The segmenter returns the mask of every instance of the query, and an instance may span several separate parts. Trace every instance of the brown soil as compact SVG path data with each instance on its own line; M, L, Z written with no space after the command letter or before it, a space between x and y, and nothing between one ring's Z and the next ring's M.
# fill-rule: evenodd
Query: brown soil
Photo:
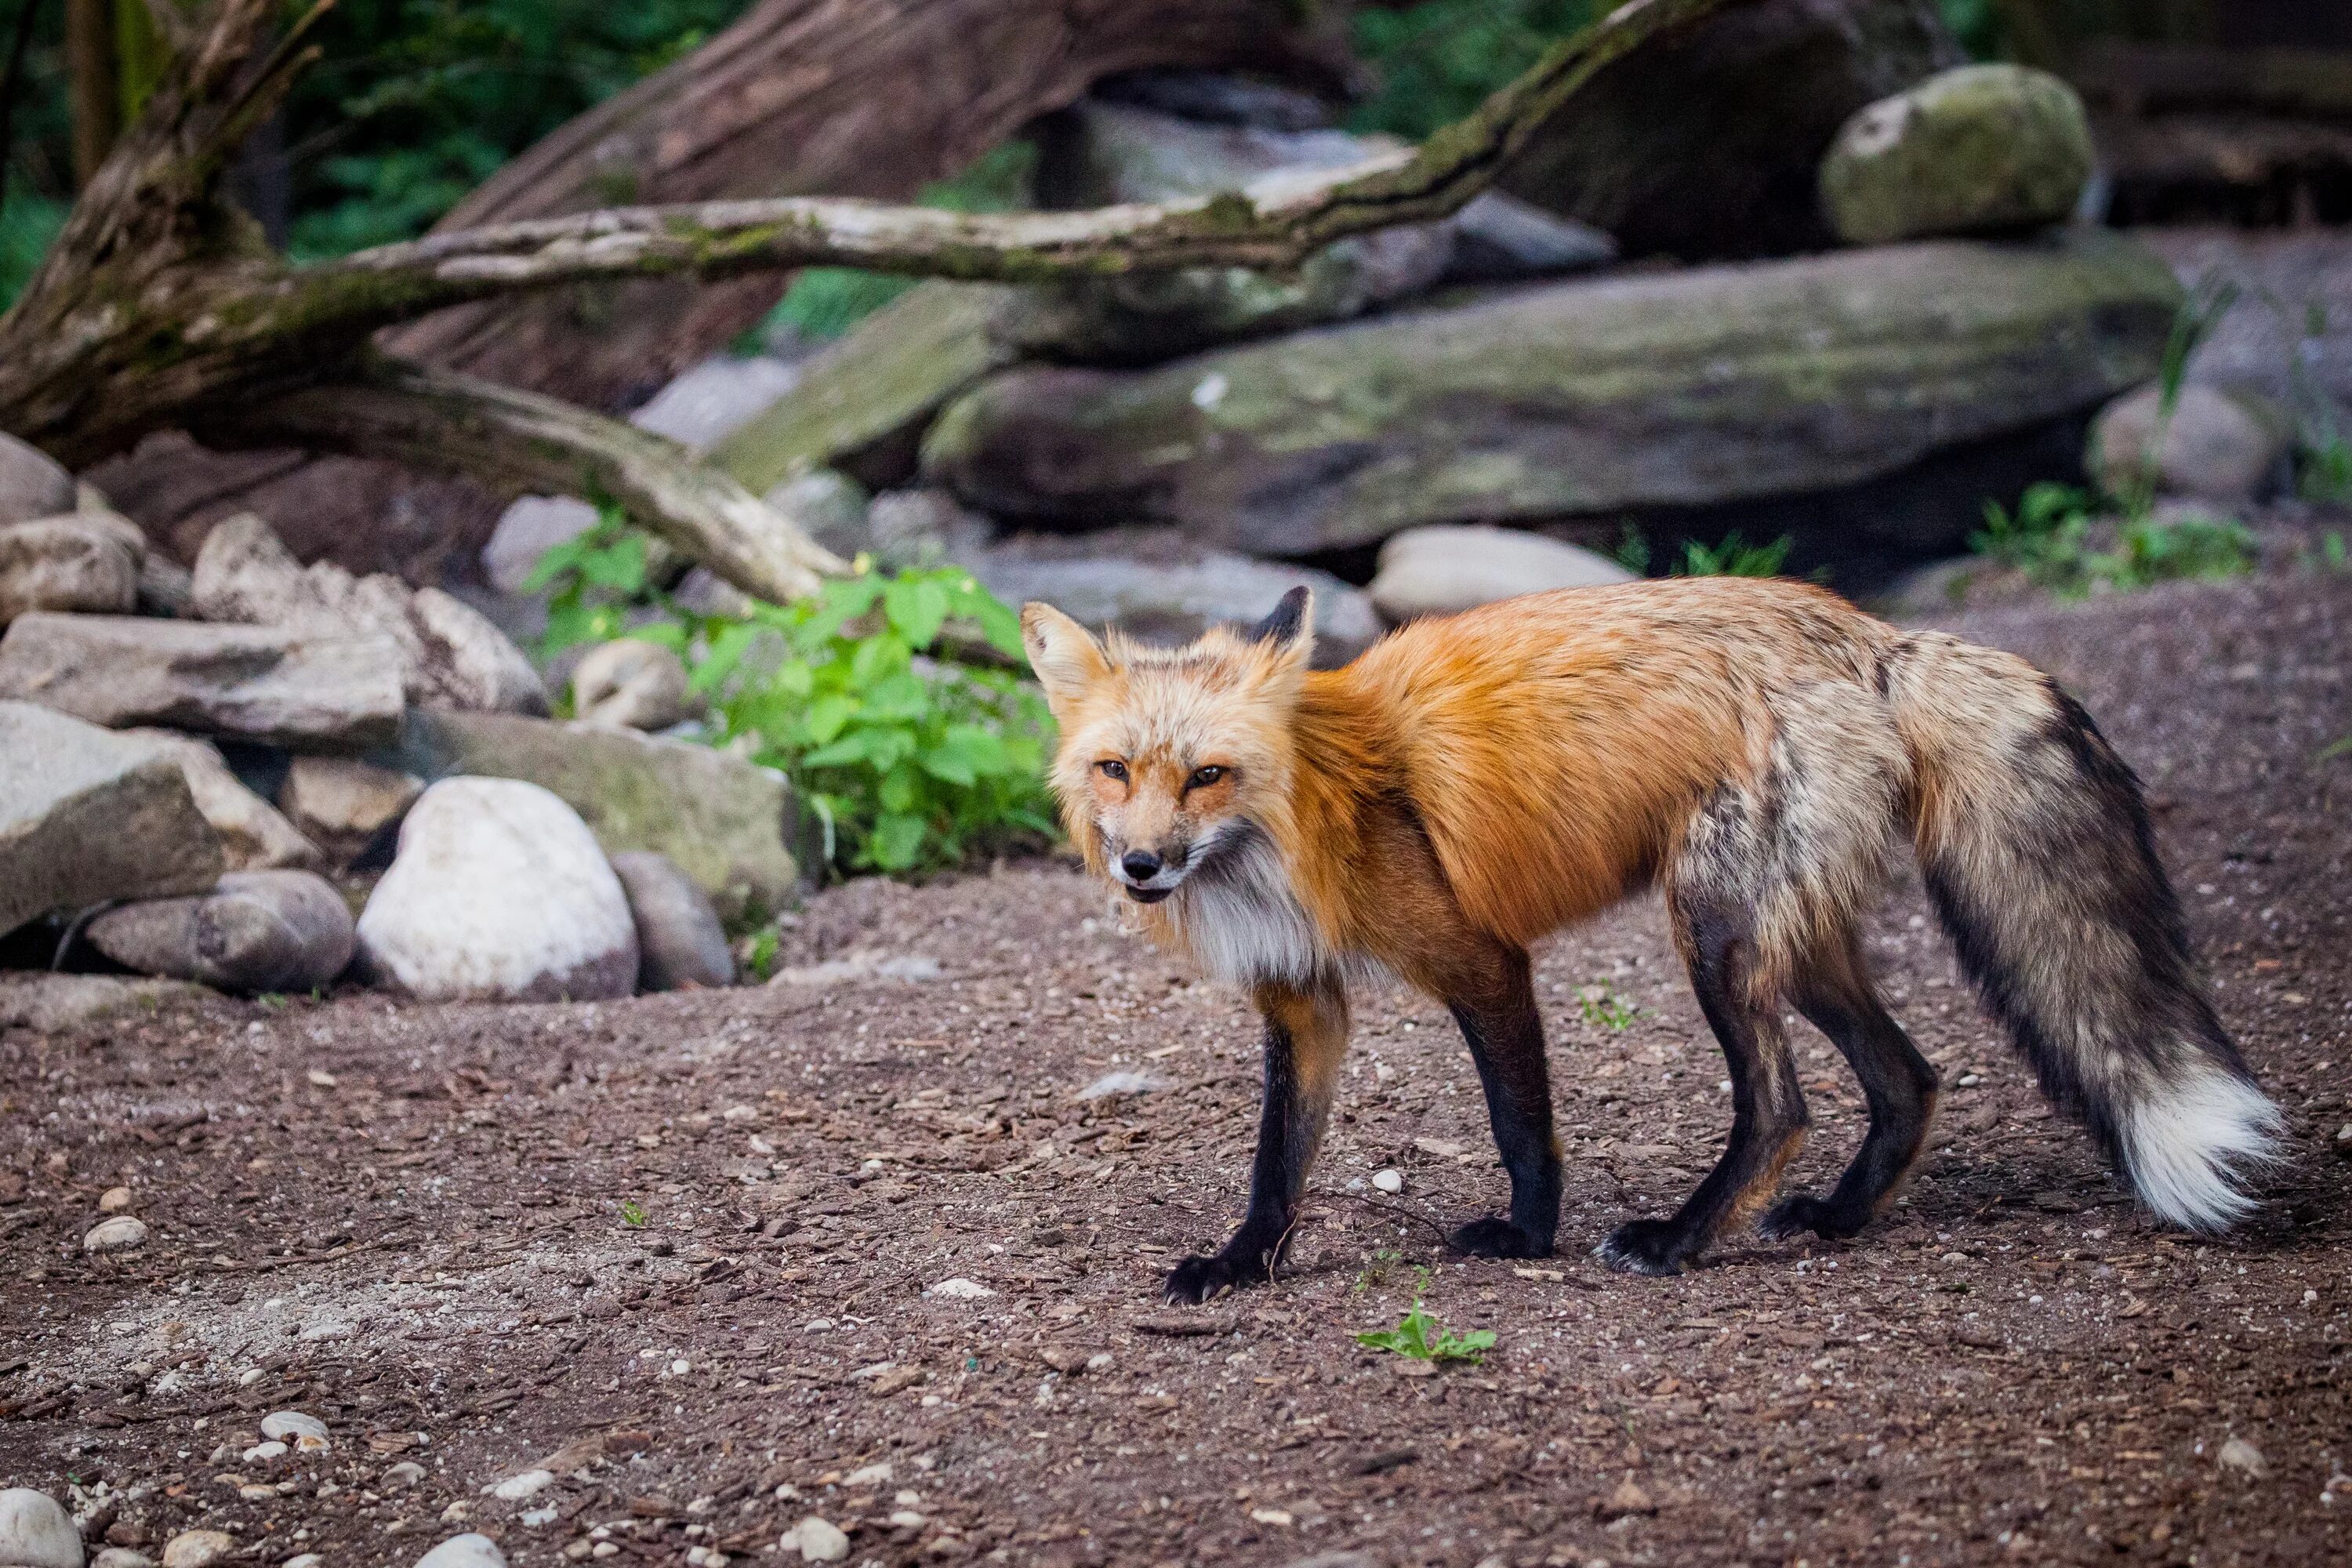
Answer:
M922 889L861 883L820 897L788 935L792 965L870 952L937 961L937 979L868 977L591 1006L398 1007L370 995L169 1012L74 1038L0 1037L0 1484L111 1489L118 1542L225 1528L255 1563L323 1551L331 1566L410 1563L437 1538L479 1527L519 1564L551 1564L602 1526L625 1565L761 1552L811 1512L851 1531L850 1562L1284 1563L1352 1547L1373 1563L2328 1563L2352 1552L2347 1100L2352 761L2318 755L2352 728L2352 578L2291 574L2091 604L1971 611L1958 628L2042 660L2081 694L2144 774L2224 1016L2293 1121L2298 1157L2244 1237L2208 1244L2142 1221L1989 1030L1911 894L1891 903L1874 945L1890 995L1950 1085L1934 1151L1889 1218L1850 1246L1733 1244L1683 1279L1622 1279L1582 1256L1619 1217L1673 1205L1709 1163L1729 1117L1718 1062L1648 900L1549 943L1539 957L1570 1163L1563 1257L1541 1268L1445 1258L1434 1228L1493 1208L1503 1194L1465 1053L1437 1006L1406 994L1366 998L1342 1103L1290 1274L1273 1287L1181 1313L1156 1305L1159 1274L1236 1217L1255 1124L1255 1038L1244 1006L1118 932L1101 899L1063 865L1026 864ZM1404 1312L1420 1267L1443 1323L1498 1336L1486 1363L1433 1374L1351 1338ZM1806 1034L1817 1136L1794 1180L1822 1184L1853 1144L1860 1107L1844 1068ZM247 1458L263 1413L288 1406L323 1417L336 1444L326 1458ZM78 1242L117 1183L155 1234L144 1251L92 1261ZM483 1489L571 1446L549 1490L510 1502ZM1640 1013L1621 1029L1589 1020L1579 994L1596 984ZM1168 1087L1082 1101L1079 1090L1112 1071L1150 1073ZM1394 1200L1359 1184L1383 1165L1406 1174ZM993 1295L925 1294L956 1278Z

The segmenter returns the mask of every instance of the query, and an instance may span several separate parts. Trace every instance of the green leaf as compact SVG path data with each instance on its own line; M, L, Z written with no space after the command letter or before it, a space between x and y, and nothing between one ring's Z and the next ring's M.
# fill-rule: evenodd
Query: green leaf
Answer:
M927 647L935 640L950 612L950 596L946 585L935 577L903 577L892 583L886 592L885 602L887 619L913 648Z
M842 766L868 762L872 755L872 742L878 731L861 731L805 753L799 759L803 767L812 769Z
M859 699L844 694L835 693L816 698L809 705L803 721L810 739L821 746L832 742L860 710Z
M877 868L887 870L906 869L916 862L928 826L922 816L908 814L885 813L877 820L867 849Z

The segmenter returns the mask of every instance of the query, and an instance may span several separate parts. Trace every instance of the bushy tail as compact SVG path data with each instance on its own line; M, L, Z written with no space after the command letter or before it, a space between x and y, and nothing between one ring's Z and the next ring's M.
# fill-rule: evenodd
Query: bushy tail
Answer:
M2253 1209L2247 1180L2277 1157L2282 1118L2253 1080L2197 983L2178 902L2158 858L2137 781L2079 705L2023 660L1926 633L1903 638L1886 656L1885 683L1915 770L1915 843L1927 889L1963 964L2060 1108L2083 1121L2152 1212L2189 1230L2221 1231Z

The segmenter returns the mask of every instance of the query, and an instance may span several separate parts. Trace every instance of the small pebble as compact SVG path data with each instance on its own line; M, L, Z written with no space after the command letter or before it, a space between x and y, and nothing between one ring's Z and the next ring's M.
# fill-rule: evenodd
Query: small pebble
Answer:
M426 1472L421 1465L412 1461L402 1461L388 1468L380 1478L382 1484L388 1489L408 1488L425 1479Z
M326 1426L319 1418L299 1411L281 1410L265 1415L259 1426L264 1437L287 1443L300 1453L323 1453L331 1450L331 1441Z
M322 1554L315 1552L302 1552L286 1560L279 1568L320 1568L324 1562Z
M96 1553L89 1561L89 1568L154 1568L153 1560L142 1552L128 1547L108 1547Z
M967 1278L952 1277L929 1287L923 1293L928 1296L951 1300L977 1300L993 1297L996 1293L989 1288Z
M845 1487L856 1488L887 1484L895 1479L894 1467L887 1461L863 1467L848 1473L841 1483Z
M498 1482L490 1490L495 1497L502 1500L516 1501L531 1498L554 1484L556 1478L550 1470L535 1468L510 1476Z
M203 1568L231 1554L237 1548L235 1539L222 1531L193 1530L176 1534L164 1547L162 1559L163 1568Z
M1371 1184L1381 1192L1392 1194L1399 1194L1403 1190L1404 1179L1401 1172L1392 1168L1385 1168L1375 1173L1371 1178Z
M847 1537L839 1528L820 1517L811 1516L803 1520L780 1542L780 1549L787 1552L796 1550L805 1562L840 1562L847 1556L849 1548Z
M497 1544L483 1534L469 1532L452 1537L436 1545L418 1561L415 1568L507 1568L506 1560Z
M93 1255L107 1255L132 1251L143 1247L149 1238L149 1228L143 1222L127 1215L117 1215L96 1225L85 1234L82 1244L85 1251Z
M110 1215L123 1213L132 1205L132 1195L129 1187L119 1185L107 1190L101 1194L98 1205L101 1213Z
M2221 1447L2217 1457L2220 1465L2258 1479L2268 1474L2268 1461L2261 1450L2243 1438L2232 1436Z
M244 1451L240 1458L247 1463L267 1462L282 1457L289 1451L287 1444L273 1440L251 1447Z

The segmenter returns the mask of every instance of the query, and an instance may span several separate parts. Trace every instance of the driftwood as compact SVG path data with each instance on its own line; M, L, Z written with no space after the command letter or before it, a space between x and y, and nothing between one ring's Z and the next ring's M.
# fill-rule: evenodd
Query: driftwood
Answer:
M827 263L956 279L1019 281L1204 265L1286 268L1344 235L1445 217L1484 188L1532 132L1599 69L1653 34L1704 17L1730 0L1635 0L1575 37L1415 153L1200 200L1076 212L978 216L814 196L624 208L467 228L299 268L283 263L218 191L231 159L315 54L302 40L319 8L267 47L275 0L223 0L84 192L51 253L0 326L0 426L78 468L173 427L221 446L310 444L397 453L462 472L499 490L619 488L643 521L748 592L774 600L803 594L824 555L732 481L699 467L684 450L588 412L420 369L372 348L379 331L451 306L586 283L675 277L711 280ZM770 549L734 538L765 527Z

